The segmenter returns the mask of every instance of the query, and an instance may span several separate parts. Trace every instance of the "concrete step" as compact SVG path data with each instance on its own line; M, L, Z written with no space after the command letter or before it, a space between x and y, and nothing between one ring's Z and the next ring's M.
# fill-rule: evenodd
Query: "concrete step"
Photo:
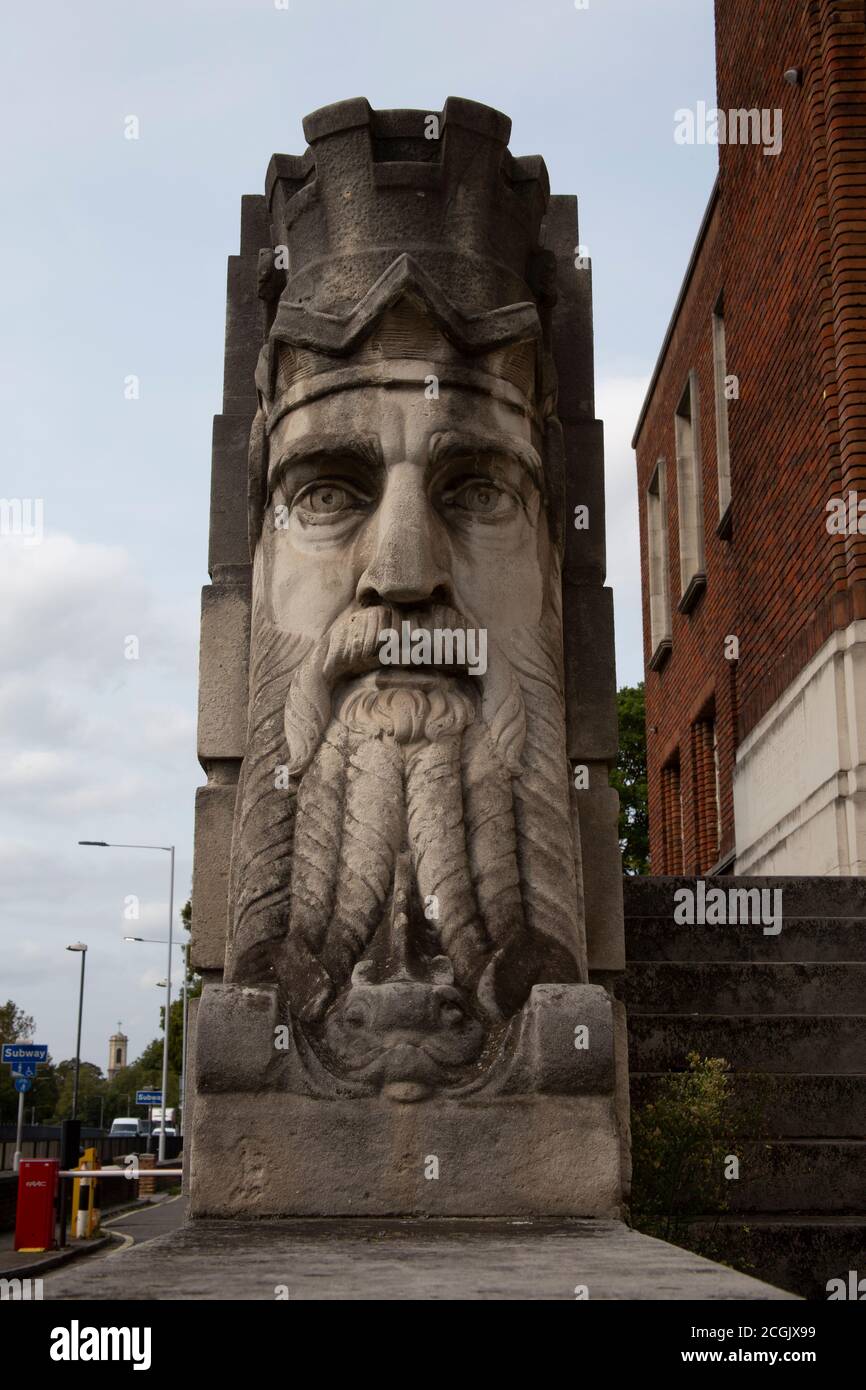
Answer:
M866 1133L866 1075L854 1076L748 1073L740 1072L731 1076L731 1091L736 1111L750 1123L749 1137L861 1139ZM636 1109L656 1100L668 1073L633 1073L630 1078L631 1105Z
M632 961L615 989L632 1014L656 1013L661 1002L666 1013L725 1015L859 1014L866 1006L866 962L796 963L759 963Z
M740 1161L740 1176L725 1183L728 1209L731 1214L762 1213L843 1214L861 1207L866 1196L866 1140L806 1139L751 1141L732 1146Z
M760 877L719 876L702 880L710 887L781 890L783 918L798 917L840 918L866 917L866 877L798 877L794 876ZM693 877L640 877L627 875L624 879L624 910L626 918L643 916L664 917L673 922L674 894L680 888L695 889L698 880Z
M866 919L855 917L824 918L783 916L782 931L776 936L764 935L761 925L687 925L675 923L670 916L627 917L625 921L626 958L628 962L657 960L691 962L720 961L810 962L866 961Z
M828 1281L842 1278L847 1288L851 1283L849 1271L859 1272L859 1278L866 1276L866 1213L837 1217L821 1216L805 1217L753 1215L745 1219L735 1217L701 1218L691 1224L690 1231L702 1249L711 1244L714 1257L739 1270L806 1299L825 1301L828 1297Z
M634 1072L661 1072L685 1070L688 1052L697 1052L704 1057L723 1057L737 1071L780 1073L808 1073L840 1076L866 1074L866 1015L826 1015L814 1017L783 1015L690 1015L670 1013L643 1014L629 1011L628 1023L630 1068Z

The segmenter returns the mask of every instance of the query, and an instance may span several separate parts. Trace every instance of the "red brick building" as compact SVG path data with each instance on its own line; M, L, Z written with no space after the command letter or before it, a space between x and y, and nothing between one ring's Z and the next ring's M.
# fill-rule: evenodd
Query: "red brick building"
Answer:
M863 0L716 0L719 174L634 435L638 471L647 704L651 863L653 873L866 873L866 7ZM713 114L695 111L691 137L713 139L706 124ZM678 113L682 141L690 137L685 113ZM843 503L851 525L831 520Z

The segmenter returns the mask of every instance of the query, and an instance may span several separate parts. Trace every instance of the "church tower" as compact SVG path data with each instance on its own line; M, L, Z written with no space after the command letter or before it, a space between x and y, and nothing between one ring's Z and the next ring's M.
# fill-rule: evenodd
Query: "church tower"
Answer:
M120 1022L117 1032L109 1038L109 1056L107 1072L108 1081L111 1082L115 1077L127 1064L127 1055L128 1039L126 1035L122 1033Z

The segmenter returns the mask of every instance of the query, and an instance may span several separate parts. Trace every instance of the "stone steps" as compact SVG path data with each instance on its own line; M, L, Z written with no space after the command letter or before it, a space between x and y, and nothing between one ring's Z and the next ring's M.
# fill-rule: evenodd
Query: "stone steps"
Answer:
M855 917L824 919L809 917L796 918L785 915L779 935L765 935L762 928L754 925L694 926L674 923L672 919L655 916L626 919L626 944L629 963L641 961L698 962L750 961L771 963L790 962L866 962L866 919Z
M632 960L618 994L632 1014L657 1014L659 1000L664 1000L665 1014L737 1015L860 1015L866 1008L866 962L736 962L683 962Z
M686 1069L688 1053L724 1058L733 1069L732 1091L749 1138L731 1142L740 1160L740 1177L726 1184L727 1215L694 1219L692 1232L712 1241L714 1256L806 1297L827 1298L827 1280L847 1277L849 1269L866 1271L866 879L802 878L750 879L720 877L706 882L707 888L781 890L782 928L776 935L765 934L762 923L691 925L674 922L675 892L689 887L697 905L701 891L695 878L624 880L627 968L616 992L627 1005L633 1106L653 1100L667 1075Z
M842 1076L866 1074L866 1014L811 1017L776 1015L686 1015L674 1013L645 1013L631 1012L628 1021L630 1068L633 1073L685 1070L688 1052L697 1052L703 1057L724 1057L736 1071L779 1073L832 1074Z
M800 1073L741 1073L734 1074L732 1082L733 1096L738 1109L750 1119L749 1137L861 1139L866 1133L866 1075L812 1075ZM667 1073L637 1073L631 1077L631 1100L633 1106L642 1106L655 1099Z
M782 890L783 918L814 918L828 921L843 918L866 918L866 878L840 877L722 877L703 880L709 885L722 888ZM673 925L674 893L683 887L695 890L698 880L692 877L653 876L644 878L625 876L623 880L625 918L633 920L648 917L663 918Z
M753 1271L777 1287L798 1292L803 1298L824 1301L828 1296L828 1280L842 1278L847 1284L849 1270L858 1271L861 1278L866 1274L866 1211L851 1214L811 1216L800 1215L703 1218L690 1222L692 1232L703 1242L712 1241L715 1257L745 1272Z
M863 1205L866 1197L866 1140L792 1139L747 1142L734 1147L740 1162L740 1177L724 1184L729 1213L756 1215L789 1213L842 1214L854 1211Z

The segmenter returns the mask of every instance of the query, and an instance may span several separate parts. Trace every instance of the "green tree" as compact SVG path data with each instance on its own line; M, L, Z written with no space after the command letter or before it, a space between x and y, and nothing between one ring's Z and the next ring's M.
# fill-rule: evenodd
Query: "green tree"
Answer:
M96 1064L81 1060L79 1069L78 1118L83 1125L96 1126L100 1123L101 1104L106 1092L106 1083L101 1070ZM58 1063L56 1070L58 1089L53 1122L58 1123L62 1120L72 1118L73 1110L75 1059L69 1059Z
M33 1040L35 1025L33 1018L22 1011L10 998L0 1008L0 1043L10 1043ZM15 1089L10 1068L5 1063L0 1068L0 1120L10 1123L16 1119L18 1110L18 1094Z
M35 1111L37 1123L48 1123L55 1112L58 1087L56 1073L49 1056L48 1063L39 1065L31 1090L25 1094L25 1115L28 1122ZM36 1027L34 1019L23 1011L10 999L0 1006L0 1043L36 1040ZM0 1122L12 1123L17 1120L19 1098L14 1086L11 1070L6 1064L0 1067Z
M648 807L645 709L644 682L634 687L623 687L618 691L619 747L616 766L611 775L611 782L620 796L619 836L623 859L623 869L627 874L642 875L649 873Z
M33 1017L28 1015L10 999L0 1006L0 1043L12 1043L20 1041L32 1041L35 1028L35 1023Z

